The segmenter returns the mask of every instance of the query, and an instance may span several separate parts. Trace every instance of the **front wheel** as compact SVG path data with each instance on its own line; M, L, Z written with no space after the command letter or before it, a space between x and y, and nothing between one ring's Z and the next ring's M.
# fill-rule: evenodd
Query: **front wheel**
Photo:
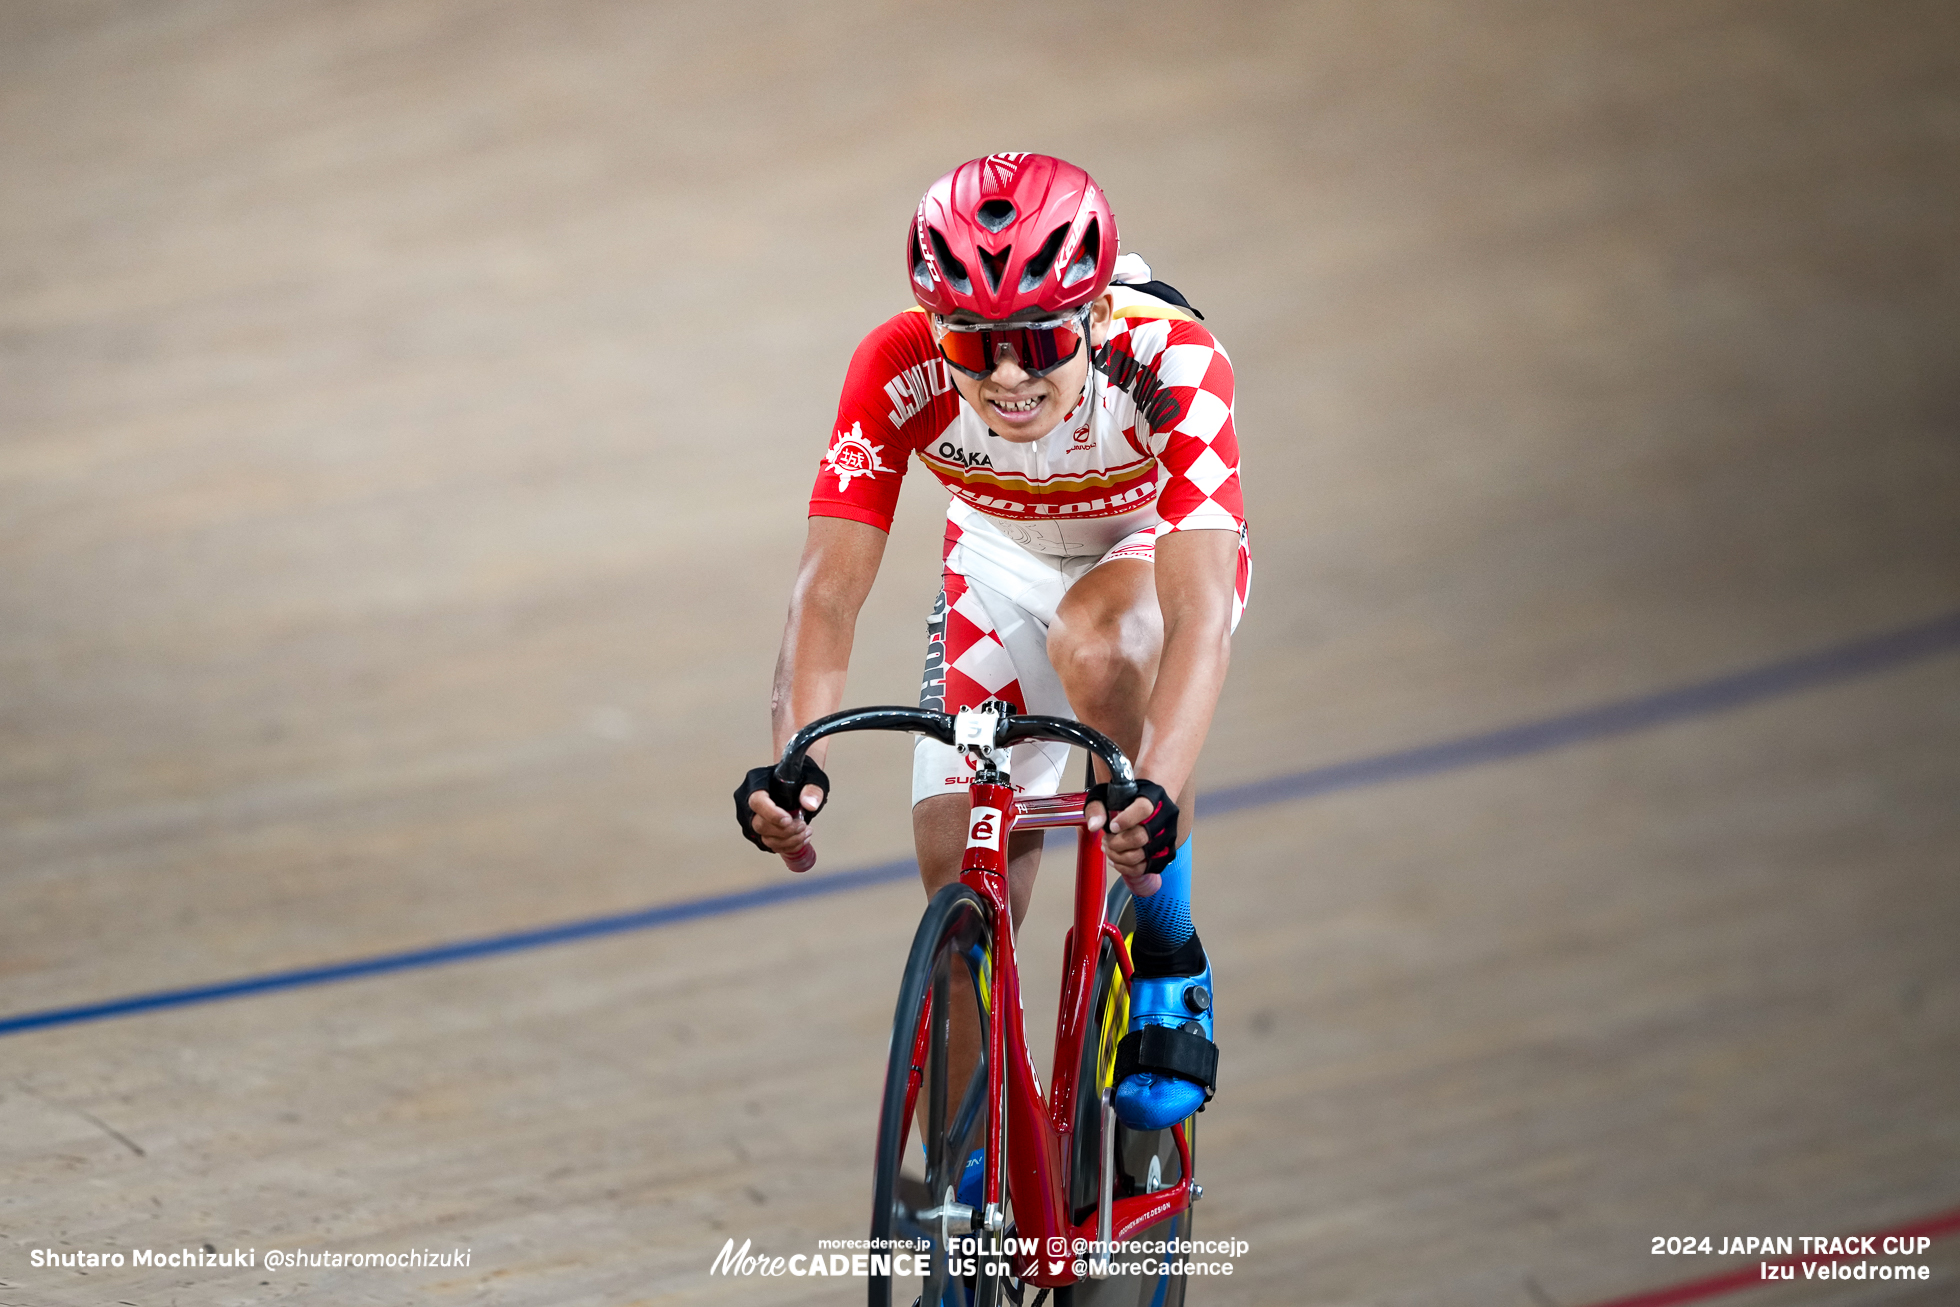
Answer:
M970 1249L979 1214L958 1195L968 1154L985 1141L987 999L992 936L989 908L971 888L953 883L934 896L921 920L901 979L880 1116L874 1177L869 1298L872 1307L966 1307L997 1295L991 1277L963 1275L967 1268L951 1254ZM922 1147L909 1146L916 1127Z

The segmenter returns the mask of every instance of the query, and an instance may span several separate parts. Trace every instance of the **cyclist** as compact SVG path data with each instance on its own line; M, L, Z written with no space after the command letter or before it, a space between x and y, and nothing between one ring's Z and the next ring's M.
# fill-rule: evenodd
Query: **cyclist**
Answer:
M874 328L855 351L809 505L809 527L773 685L775 751L802 725L840 708L857 615L879 569L908 458L915 456L951 490L940 593L930 617L922 706L952 713L996 697L1029 712L1075 717L1111 736L1136 764L1140 797L1106 820L1106 857L1136 896L1130 1031L1119 1050L1116 1112L1133 1129L1161 1129L1197 1110L1213 1091L1211 965L1190 918L1192 774L1222 685L1249 578L1229 359L1184 299L1119 246L1115 217L1102 191L1082 168L1042 154L995 154L960 165L925 192L906 235L906 271L916 305ZM912 824L927 896L960 876L970 767L952 748L921 738L914 759ZM816 759L807 763L800 813L784 812L766 794L767 767L753 770L736 793L737 816L752 843L785 856L797 854L829 788ZM1018 744L1009 769L1016 791L1058 793L1067 746ZM1018 924L1031 894L1043 837L1038 830L1010 840L1009 897ZM1093 802L1090 829L1103 827L1103 804Z

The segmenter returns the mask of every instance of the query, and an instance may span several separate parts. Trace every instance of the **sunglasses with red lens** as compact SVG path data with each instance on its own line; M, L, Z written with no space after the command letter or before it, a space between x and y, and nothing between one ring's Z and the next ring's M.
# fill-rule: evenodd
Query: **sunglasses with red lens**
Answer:
M997 323L960 324L933 317L938 348L948 365L971 378L982 379L992 375L1003 349L1011 349L1018 366L1030 376L1042 377L1073 360L1086 335L1088 313L1086 309L1065 318L1022 324Z

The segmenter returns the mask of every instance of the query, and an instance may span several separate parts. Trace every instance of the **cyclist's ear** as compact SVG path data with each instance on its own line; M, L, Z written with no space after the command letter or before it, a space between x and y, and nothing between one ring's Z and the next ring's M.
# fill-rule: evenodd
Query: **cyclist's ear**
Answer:
M1091 304L1090 335L1090 344L1093 349L1099 349L1108 340L1113 314L1113 293L1107 293Z

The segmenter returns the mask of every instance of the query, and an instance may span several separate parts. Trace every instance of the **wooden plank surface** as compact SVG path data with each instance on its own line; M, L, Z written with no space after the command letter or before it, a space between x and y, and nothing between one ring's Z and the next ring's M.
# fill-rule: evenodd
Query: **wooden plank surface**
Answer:
M1080 160L1111 192L1128 242L1198 303L1235 358L1257 571L1204 776L1221 787L1489 729L1749 667L1960 610L1959 18L1943 4L1252 4L1211 11L1150 1L966 15L889 6L9 4L0 23L0 1016L437 944L767 883L780 874L730 834L726 791L766 750L766 691L811 473L855 339L904 300L897 237L921 187L955 161L996 148L1043 148ZM1197 916L1218 965L1225 1086L1203 1123L1203 1229L1253 1246L1198 1302L1581 1305L1734 1265L1648 1253L1654 1234L1849 1234L1960 1206L1960 658L1948 657L1528 759L1223 815L1202 825ZM860 1232L889 1002L920 896L892 886L491 960L0 1038L0 1304L851 1302L857 1285L710 1278L724 1238L790 1253ZM860 634L851 700L912 697L944 496L915 475ZM463 1272L72 1271L31 1268L28 1251L168 1248L469 1246ZM842 741L820 848L834 870L906 853L902 743ZM1951 1242L1926 1286L1796 1285L1760 1304L1944 1303L1960 1277ZM1066 877L1051 874L1031 924L1031 995L1053 991Z

